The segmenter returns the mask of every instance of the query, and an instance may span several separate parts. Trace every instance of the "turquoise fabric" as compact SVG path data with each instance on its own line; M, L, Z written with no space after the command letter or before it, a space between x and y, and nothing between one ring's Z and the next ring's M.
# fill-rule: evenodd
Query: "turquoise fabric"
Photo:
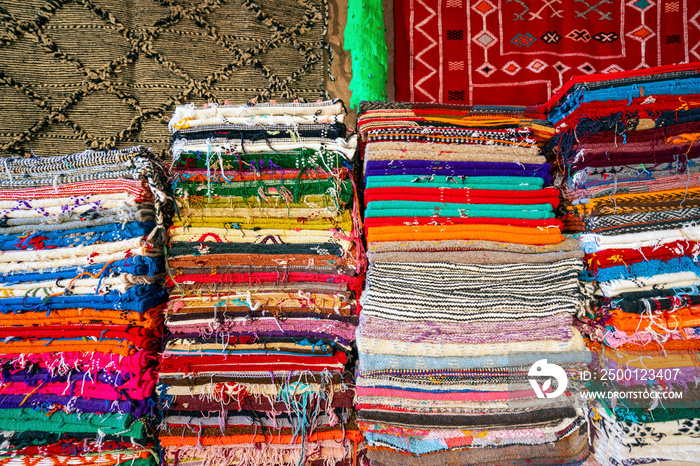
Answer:
M584 91L582 102L604 101L617 100L627 100L640 97L654 95L679 95L696 94L700 93L700 78L691 78L687 79L679 79L668 81L663 81L640 84L635 84L591 91Z
M395 176L368 176L366 182L366 189L386 187L427 187L434 188L438 187L482 189L489 190L534 190L543 189L544 185L544 179L537 177L462 177L430 176L424 177L413 175L397 175Z
M434 202L402 201L374 201L369 203L365 212L365 216L370 218L375 217L459 217L472 218L476 217L499 218L540 219L546 219L555 218L551 204L521 205L495 204L457 204Z

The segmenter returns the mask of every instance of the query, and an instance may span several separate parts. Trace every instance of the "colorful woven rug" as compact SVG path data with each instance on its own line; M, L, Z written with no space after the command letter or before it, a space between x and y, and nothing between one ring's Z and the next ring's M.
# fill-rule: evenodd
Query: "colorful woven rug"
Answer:
M662 464L698 464L700 457L696 433L700 408L700 395L695 389L700 371L696 354L700 346L700 322L698 318L700 263L697 252L700 230L697 224L699 188L693 183L699 160L693 146L700 137L700 120L695 103L700 92L697 62L626 73L613 77L598 74L570 81L555 98L543 106L558 133L544 148L557 168L552 177L563 190L564 232L577 232L581 249L586 253L587 270L581 275L594 296L578 324L593 352L592 375L586 389L592 394L605 394L591 405L591 443L595 458L603 465Z
M172 120L174 155L171 180L178 213L168 234L167 260L171 292L166 314L167 331L159 374L159 390L164 416L160 439L164 464L185 466L214 465L258 466L333 465L357 464L361 438L354 416L354 344L364 266L359 209L352 163L358 138L346 133L344 103L335 100L326 102L214 106L178 106Z
M545 0L528 1L516 0L395 0L396 43L404 45L396 48L396 101L478 104L529 105L547 100L570 77L581 74L606 73L691 61L700 59L700 3L691 1L679 1Z
M572 327L573 315L583 312L583 290L578 281L584 265L576 241L561 234L561 223L554 215L560 192L550 186L550 169L539 147L552 133L539 116L526 114L524 107L472 107L424 104L361 103L357 128L363 143L365 222L369 265L356 337L359 359L355 398L358 420L372 465L531 464L579 465L587 458L586 420L573 395L583 386L578 375L588 358L582 336ZM569 378L567 396L546 400L533 391L533 368L544 361L559 365Z
M224 102L224 98L239 102L275 99L305 99L314 101L325 96L324 81L327 63L324 54L328 7L326 0L314 0L301 2L272 0L177 2L156 2L149 0L133 0L114 2L74 2L63 0L7 0L0 3L0 108L5 116L0 135L0 155L34 153L39 156L54 155L55 143L60 142L62 152L111 148L119 144L141 144L161 155L169 146L167 122L176 104L183 102Z
M111 151L88 151L55 157L3 159L4 170L0 175L0 340L0 456L0 465L111 465L156 466L158 455L154 429L157 424L154 393L158 379L156 362L161 346L165 302L163 244L165 234L164 215L170 216L171 204L165 188L165 166L141 146Z

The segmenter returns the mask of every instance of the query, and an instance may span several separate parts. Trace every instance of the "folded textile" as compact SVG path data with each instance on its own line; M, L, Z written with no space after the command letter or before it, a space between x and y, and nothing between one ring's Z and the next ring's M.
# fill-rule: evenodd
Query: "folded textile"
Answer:
M552 444L540 445L515 445L485 448L472 448L452 449L418 457L399 453L387 448L369 448L368 455L372 461L382 465L398 464L435 466L446 463L471 464L478 465L499 464L550 464L555 461L559 464L580 464L587 456L589 452L586 430L583 426L570 435L556 441Z
M28 159L11 158L4 161L5 170L0 176L0 333L4 342L0 348L0 464L139 464L145 466L156 464L153 424L155 417L153 397L157 382L155 363L161 344L165 291L163 287L165 263L162 257L162 241L166 230L163 217L170 214L171 200L165 189L165 174L161 162L141 146L127 149Z
M345 464L355 460L363 447L353 416L354 382L348 371L354 367L355 333L364 262L356 176L353 169L357 135L347 135L343 102L331 101L314 104L256 104L241 106L179 106L171 122L173 133L173 192L178 213L168 234L166 284L172 289L164 320L169 333L162 347L158 391L163 420L159 439L166 464L200 464L219 463L248 465Z
M698 462L693 430L699 406L694 386L697 375L698 320L697 215L698 132L700 116L692 103L700 92L697 70L674 66L635 72L621 79L593 74L547 103L549 120L558 128L558 133L548 144L549 161L560 170L555 177L567 200L560 208L565 232L576 232L588 267L582 277L591 300L586 313L575 325L587 336L587 344L593 351L592 374L587 384L594 456L601 464L614 466L651 463L682 464Z
M369 263L356 340L359 353L357 395L358 423L365 436L371 464L577 464L588 456L587 441L579 432L574 451L568 441L586 423L582 412L575 409L574 394L583 389L580 372L591 359L581 334L573 325L573 316L583 314L588 288L578 280L584 268L577 241L561 234L568 224L555 218L560 192L550 186L550 167L543 163L542 144L552 133L546 124L526 116L521 109L506 107L462 107L442 104L364 103L357 121L365 157L365 223ZM570 378L567 395L556 398L538 397L530 370L540 364L556 364Z

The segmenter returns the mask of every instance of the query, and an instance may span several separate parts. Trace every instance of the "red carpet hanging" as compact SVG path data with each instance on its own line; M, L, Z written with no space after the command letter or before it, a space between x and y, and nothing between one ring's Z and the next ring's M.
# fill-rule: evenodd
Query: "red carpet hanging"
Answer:
M396 97L397 101L485 104L530 105L547 100L569 78L580 74L605 73L700 60L700 2L684 0L633 0L629 1L589 0L395 0L396 52Z

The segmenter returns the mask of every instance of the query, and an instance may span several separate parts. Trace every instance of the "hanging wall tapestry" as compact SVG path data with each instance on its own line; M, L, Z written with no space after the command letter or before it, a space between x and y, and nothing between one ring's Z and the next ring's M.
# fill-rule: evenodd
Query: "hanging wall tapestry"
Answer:
M0 155L18 154L55 155L54 147L60 143L61 152L139 144L150 147L157 153L167 150L169 143L167 123L176 105L182 102L245 102L253 99L312 100L325 97L324 84L327 61L324 57L327 11L327 0L103 0L96 2L85 0L3 0L0 4L0 109L4 117L0 133Z
M655 66L700 60L700 2L691 0L395 0L396 54L396 100L401 101L470 104L487 104L530 105L547 100L562 84L575 75L624 71Z

